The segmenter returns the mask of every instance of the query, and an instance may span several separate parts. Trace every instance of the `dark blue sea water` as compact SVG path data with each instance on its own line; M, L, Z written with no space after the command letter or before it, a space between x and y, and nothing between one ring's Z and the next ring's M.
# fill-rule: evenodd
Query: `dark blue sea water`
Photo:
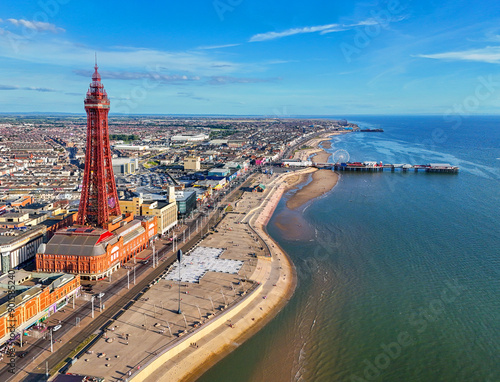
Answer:
M297 268L298 285L292 300L271 323L199 379L203 382L248 381L358 381L410 382L447 381L459 382L500 381L500 295L500 117L466 117L452 123L439 116L413 117L354 117L348 119L364 127L381 127L385 133L355 133L333 138L330 153L348 153L351 161L377 161L414 164L447 163L461 167L459 175L415 173L343 173L338 184L332 192L294 212L287 211L284 199L279 205L268 227L271 234L289 254ZM283 216L291 213L300 214L311 228L311 238L297 242L277 227Z

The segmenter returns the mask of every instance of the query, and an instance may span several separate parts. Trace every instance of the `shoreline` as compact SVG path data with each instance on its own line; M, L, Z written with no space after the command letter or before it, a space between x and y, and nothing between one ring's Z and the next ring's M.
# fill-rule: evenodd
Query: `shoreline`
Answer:
M273 249L279 251L288 264L287 264L292 273L293 277L288 289L281 297L280 301L274 306L270 312L260 317L259 321L254 321L254 325L250 327L232 341L238 342L238 346L227 345L209 358L205 362L179 381L186 382L194 382L206 372L247 340L257 333L278 315L292 297L295 291L297 284L297 275L295 266L289 256L276 241L273 240L267 231L267 226L279 202L285 193L295 187L299 186L306 181L308 176L317 172L313 169L309 168L307 169L284 175L277 189L273 189L273 194L269 194L269 199L273 199L271 204L268 203L258 216L257 221L259 225L253 227L258 233L259 229L262 232L260 236L272 243ZM311 195L307 201L314 200L318 196Z
M271 237L267 231L267 225L284 193L308 180L310 173L314 180L309 184L318 182L318 173L323 176L323 170L339 177L331 171L308 168L296 172L281 174L267 184L268 189L260 205L246 213L243 219L267 247L272 256L259 257L256 268L248 279L258 283L258 287L245 298L216 319L189 337L190 341L204 343L195 350L187 344L187 338L169 351L156 359L132 378L133 381L180 381L189 382L198 380L203 374L259 331L279 314L294 294L297 284L297 276L295 266L286 252ZM300 196L304 203L320 196L326 192L317 193L317 187L309 188ZM317 149L318 155L331 155L322 149ZM316 146L327 138L314 138ZM320 187L324 188L324 182L320 180ZM233 324L228 327L228 320Z
M217 352L213 354L211 358L205 360L201 365L186 376L181 382L194 382L210 369L245 342L256 334L278 315L292 297L295 291L297 284L297 276L295 266L287 253L282 249L280 245L271 238L267 231L267 225L284 193L302 182L302 174L297 178L293 178L294 173L284 175L279 187L272 190L275 192L268 195L269 199L273 199L271 204L267 203L257 218L259 222L259 226L252 226L249 221L249 225L259 234L259 229L262 233L259 236L265 241L271 241L273 247L281 253L287 264L287 268L292 274L292 279L287 289L278 302L269 313L263 315L250 327L243 332L237 337L232 340L239 345L235 347L228 344ZM311 173L310 169L302 170L306 173ZM255 215L248 219L251 220Z
M297 285L297 278L294 265L286 252L267 234L266 227L284 193L301 181L303 173L311 173L313 169L299 170L301 174L293 173L280 174L268 184L268 190L259 206L247 212L242 222L246 221L251 229L256 233L269 249L271 256L258 256L257 265L253 273L248 279L258 283L258 287L244 299L204 327L189 337L189 341L202 343L199 348L194 349L184 340L169 351L153 361L130 380L137 381L195 381L218 362L259 331L279 313L291 298ZM232 326L227 326L228 319L231 319Z
M312 180L307 184L297 191L288 200L286 204L290 210L295 210L312 200L322 196L331 191L337 184L340 176L331 170L325 170L321 169L316 171L312 175Z
M287 263L287 267L292 273L293 277L285 293L283 293L278 302L268 313L263 315L243 332L231 340L237 342L237 346L228 344L220 348L209 357L200 365L190 371L184 378L179 380L183 382L194 382L206 372L247 340L257 333L271 321L275 318L293 296L297 285L297 277L295 265L289 256L278 243L273 240L267 231L267 226L279 202L287 191L299 186L307 181L310 175L314 176L320 171L327 171L335 176L335 182L330 186L326 192L322 192L318 195L314 192L305 192L306 195L301 196L302 205L321 196L335 187L338 181L339 175L328 170L319 170L310 168L282 175L272 182L280 183L278 187L273 189L266 197L268 201L256 219L257 226L249 224L259 235L265 241L269 241L274 249L280 252ZM332 155L319 148L315 156L326 155L325 161ZM315 144L317 145L325 140L316 138ZM309 184L315 182L314 177ZM323 181L320 185L320 187L324 187ZM248 220L253 220L255 215ZM294 194L290 199L294 198Z
M317 154L324 152L324 149L317 147L325 141L326 148L331 148L330 139L333 136L340 135L344 132L331 132L329 133L325 133L320 135L319 137L313 138L305 143L303 146L309 147L304 149L299 149L295 151L293 158L303 161L308 160L312 155Z

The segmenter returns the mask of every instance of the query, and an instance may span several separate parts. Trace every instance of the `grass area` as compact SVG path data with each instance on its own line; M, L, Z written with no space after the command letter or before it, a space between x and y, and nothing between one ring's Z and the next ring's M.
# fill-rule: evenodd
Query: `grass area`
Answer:
M160 163L157 161L149 161L143 165L145 169L146 168L150 168L156 166L158 166Z

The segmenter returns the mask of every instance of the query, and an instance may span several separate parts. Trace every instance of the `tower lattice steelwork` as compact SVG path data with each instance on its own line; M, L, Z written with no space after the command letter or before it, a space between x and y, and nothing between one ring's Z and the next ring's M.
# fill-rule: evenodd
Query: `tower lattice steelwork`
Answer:
M110 103L98 72L97 61L91 83L84 102L87 115L87 132L86 151L84 175L78 217L78 224L104 228L110 217L121 215L120 211L112 166L112 159L109 140L108 115Z

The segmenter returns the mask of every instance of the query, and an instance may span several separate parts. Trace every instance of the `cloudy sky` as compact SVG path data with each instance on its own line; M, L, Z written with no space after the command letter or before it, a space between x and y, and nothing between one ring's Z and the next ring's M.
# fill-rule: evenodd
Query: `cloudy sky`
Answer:
M135 114L189 114L294 115L399 114L443 113L454 107L463 107L473 113L500 113L500 5L498 1L442 0L399 1L295 0L211 0L128 2L110 0L103 2L66 0L4 1L0 5L0 112L60 112L83 113L83 99L89 84L96 52L103 82L112 102L111 112Z

